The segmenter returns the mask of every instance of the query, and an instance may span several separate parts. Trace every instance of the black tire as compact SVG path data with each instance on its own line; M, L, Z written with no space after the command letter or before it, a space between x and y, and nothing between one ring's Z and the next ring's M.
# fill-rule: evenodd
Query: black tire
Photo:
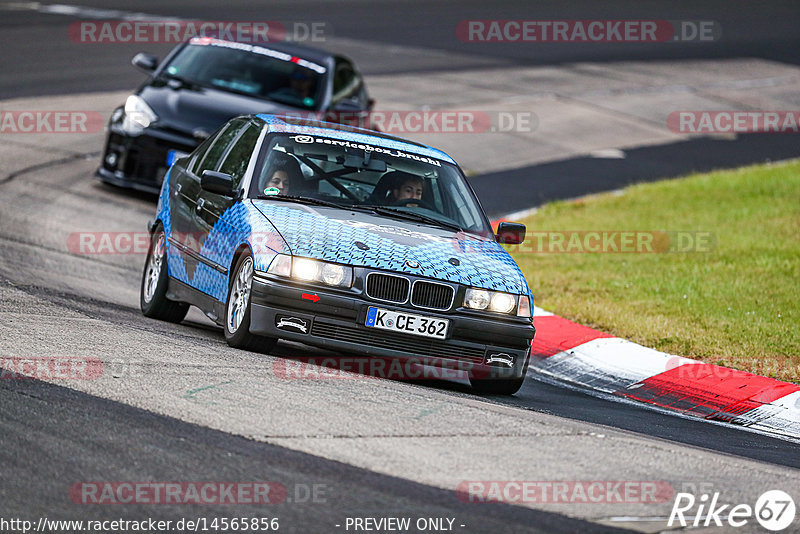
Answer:
M140 289L140 307L143 314L148 317L179 324L185 317L189 308L188 304L170 300L166 297L168 282L168 274L166 254L166 239L162 228L158 227L151 237L151 241L144 267Z
M497 379L470 379L470 381L473 391L479 394L496 395L511 395L517 392L521 387L526 377L519 378Z
M247 252L241 255L232 272L231 281L225 308L224 332L227 343L232 347L257 352L271 352L278 339L250 334L251 312L251 303L250 294L252 286L253 264L251 253Z

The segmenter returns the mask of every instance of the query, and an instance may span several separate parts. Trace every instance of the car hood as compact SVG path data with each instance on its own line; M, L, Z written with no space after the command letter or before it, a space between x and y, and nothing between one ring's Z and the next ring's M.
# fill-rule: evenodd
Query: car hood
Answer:
M389 218L364 212L263 200L252 200L255 206L282 235L292 254L326 261L404 273L516 294L528 294L529 290L523 275L511 256L495 241L441 228Z
M210 135L231 118L241 115L261 113L282 113L299 110L288 106L211 88L200 87L196 88L186 87L173 88L157 80L145 86L138 93L147 103L158 117L158 128L178 130L192 136L199 128Z

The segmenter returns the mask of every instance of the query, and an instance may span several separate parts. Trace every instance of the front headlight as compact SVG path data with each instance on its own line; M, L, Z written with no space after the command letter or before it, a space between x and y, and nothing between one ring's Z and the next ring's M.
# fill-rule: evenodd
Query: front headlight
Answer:
M352 285L353 275L353 267L310 259L279 254L273 261L268 269L269 273L292 278L299 281L321 283L331 286L348 288Z
M481 310L487 308L491 300L489 291L481 289L468 288L465 295L464 306L469 308Z
M122 129L128 133L133 134L137 134L149 126L152 122L156 121L158 117L144 100L140 97L136 95L130 95L127 99L124 108L125 113L122 124Z
M318 262L304 258L297 258L293 260L292 265L291 276L296 279L302 281L311 281L318 280L320 275L321 267Z
M335 264L324 264L320 271L320 275L323 282L329 285L337 286L342 284L346 277L346 269L344 266Z
M494 293L489 306L489 310L501 313L508 313L515 309L516 300L514 296L506 293Z
M477 288L468 288L466 291L463 305L468 308L479 310L488 310L494 312L508 314L514 312L517 306L517 296L508 293L498 292Z

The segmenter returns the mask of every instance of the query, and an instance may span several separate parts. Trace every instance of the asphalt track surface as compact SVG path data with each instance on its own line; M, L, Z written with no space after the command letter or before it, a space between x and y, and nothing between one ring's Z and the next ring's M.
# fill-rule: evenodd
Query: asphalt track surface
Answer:
M326 40L313 45L348 53L367 76L383 74L421 76L430 71L440 72L482 68L501 69L529 65L557 65L573 61L601 63L610 61L757 58L799 65L800 34L794 22L800 18L800 5L791 1L762 3L756 10L750 2L634 2L537 2L526 5L516 2L459 2L457 9L447 2L271 2L268 8L258 9L243 1L226 2L224 8L212 2L137 2L135 9L122 2L80 2L79 7L104 9L103 19L119 20L112 10L186 19L238 21L259 20L308 23L325 22ZM800 147L793 135L739 135L734 141L702 138L631 150L620 160L584 157L486 174L470 180L490 217L514 212L549 201L619 188L632 183L800 156ZM0 43L4 51L0 58L0 99L130 89L143 81L142 73L130 67L129 59L140 50L164 56L174 45L161 43L143 44L116 43L108 45L63 41L69 23L94 18L88 13L67 16L29 8L12 8L14 2L0 2ZM676 21L714 21L723 31L715 42L658 43L537 43L535 47L511 43L461 43L453 29L463 20L528 19L652 19Z
M253 441L34 380L7 382L0 387L2 415L4 482L18 481L17 491L4 495L3 517L75 517L75 504L64 499L70 480L105 479L112 473L121 480L202 481L288 480L286 501L259 507L258 516L280 518L282 532L330 532L350 514L380 515L392 510L411 511L423 517L456 517L466 531L519 532L606 532L609 528L555 514L497 503L481 507L459 501L453 492L379 474L272 445ZM144 505L127 507L121 513L118 506L99 507L90 517L97 520L155 517L160 520L199 517L252 517L253 505L166 505L155 513ZM58 450L58 457L53 457L47 450ZM53 480L54 469L58 470L60 478ZM40 461L49 455L51 462Z
M800 6L790 0L765 2L754 5L746 0L697 2L686 0L664 2L627 0L612 2L594 2L590 0L529 2L468 0L456 3L421 0L406 2L374 2L367 0L278 1L257 7L243 0L226 1L224 5L207 0L163 2L152 0L135 3L95 0L68 4L106 9L203 20L244 21L325 21L334 38L358 40L349 44L333 40L335 48L351 54L365 74L420 74L431 71L466 69L490 65L499 69L517 65L542 65L578 61L605 62L622 60L755 57L797 64L800 39L796 26L800 13ZM46 94L127 89L139 83L142 77L130 69L128 59L143 49L142 45L117 43L112 46L64 42L53 37L62 35L69 22L93 17L68 17L24 9L16 11L4 10L0 22L0 42L3 46L0 98ZM510 43L465 43L456 38L455 27L463 20L510 19L652 19L718 22L723 31L720 40L710 43L591 43L541 43L533 47ZM394 46L390 53L374 53L365 42ZM163 56L173 45L157 44L143 48Z
M470 182L488 215L493 218L517 212L555 200L568 199L590 194L619 189L632 184L722 169L794 158L800 156L800 143L795 135L777 134L741 134L734 139L696 138L667 144L625 149L625 158L600 158L585 156L503 171L488 173L472 178Z
M464 505L445 484L425 483L400 457L419 454L420 471L435 470L424 462L454 454L465 464L497 465L496 478L542 480L642 477L643 473L696 487L706 482L743 501L774 485L790 491L799 489L800 444L670 415L530 379L514 398L475 398L464 384L350 380L333 389L321 383L267 383L277 391L230 398L253 404L244 408L224 396L193 405L168 393L186 376L188 385L241 380L232 367L259 378L257 369L274 365L275 357L228 350L221 333L195 314L182 325L167 325L144 319L135 307L142 257L71 257L60 250L68 228L96 228L106 220L112 228L142 228L153 212L152 198L105 187L90 179L95 161L77 160L0 178L0 310L4 355L40 355L92 344L87 353L134 370L128 385L109 379L90 386L9 380L0 381L1 516L6 517L116 518L278 515L286 532L334 531L344 517L399 515L456 517L464 532L604 532L612 529L572 517L598 519L614 515L576 506ZM674 57L760 57L797 63L796 4L788 2L742 16L749 3L671 3L668 9L638 2L599 8L593 4L537 3L536 18L634 18L699 19L719 20L730 37L715 48L675 44L674 49L553 46L532 57L521 47L480 45L470 50L444 30L464 19L533 17L514 3L464 3L456 13L449 4L387 5L370 2L309 2L303 9L310 19L330 21L336 36L399 46L391 58L377 57L362 43L349 51L367 74L398 73L421 76L428 70L561 62ZM141 79L127 61L141 47L100 47L86 54L86 45L59 47L46 37L73 19L24 10L2 12L0 98L130 88ZM525 184L554 171L568 178L536 200L566 198L593 191L597 184L580 184L581 170L590 166L606 179L600 189L612 189L631 181L724 166L723 155L735 164L797 156L792 140L745 137L736 141L700 141L629 151L626 160L572 160L475 179L479 194L483 183ZM79 506L66 499L68 488L79 480L250 480L280 480L288 487L322 483L331 491L325 502L279 504L264 510L247 507ZM211 19L296 19L297 2L271 5L269 16L257 16L244 4L179 3L141 2L137 11ZM435 423L421 421L410 426L373 405L404 406L432 402L445 412ZM364 428L371 428L374 440L396 433L397 445L377 445L374 459L363 446L351 455L341 441L365 439ZM548 431L499 430L488 421L504 418ZM482 196L488 211L498 214L510 199ZM290 358L309 351L296 345L280 344L277 353ZM481 412L468 430L459 426L467 409ZM430 458L412 440L417 432L430 443ZM423 57L402 47L410 45L435 52ZM515 453L510 460L494 459L492 453ZM259 414L277 427L266 430ZM588 438L605 435L606 446Z

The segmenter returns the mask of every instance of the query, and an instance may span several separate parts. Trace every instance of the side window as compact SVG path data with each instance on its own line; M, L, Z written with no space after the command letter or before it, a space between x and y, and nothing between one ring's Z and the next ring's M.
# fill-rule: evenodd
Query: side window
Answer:
M195 174L197 174L197 170L200 164L209 148L222 132L222 129L207 138L193 151L189 162L186 169Z
M234 188L238 188L241 180L246 170L252 154L260 134L260 128L251 123L247 125L227 154L220 168L220 172L230 174L233 178Z
M356 74L359 81L359 89L356 97L355 98L359 105L363 109L369 109L369 97L365 86L362 79L361 80L360 75Z
M358 98L360 90L363 84L360 77L351 63L342 59L337 59L334 73L332 102L335 104L343 100L354 99Z
M201 176L203 171L208 170L216 170L219 163L229 145L236 137L241 129L249 123L244 119L233 120L219 135L217 135L204 155L198 159L193 171L196 176Z

